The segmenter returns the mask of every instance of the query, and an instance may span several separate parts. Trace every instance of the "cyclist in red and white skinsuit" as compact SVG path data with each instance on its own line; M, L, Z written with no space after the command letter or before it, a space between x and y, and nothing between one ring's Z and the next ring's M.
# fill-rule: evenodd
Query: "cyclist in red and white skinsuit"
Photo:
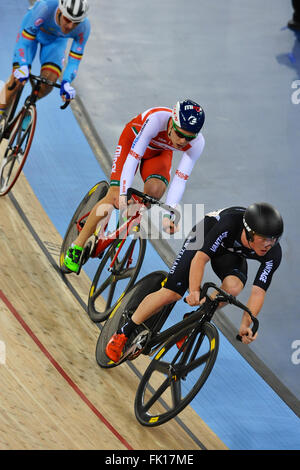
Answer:
M183 154L168 191L166 201L170 206L175 207L180 201L184 192L187 180L190 175L195 164L202 152L205 144L204 138L200 131L203 125L205 118L204 112L200 105L190 100L185 100L177 103L173 109L162 107L152 108L133 118L125 127L119 139L112 165L110 187L106 195L92 210L82 230L67 252L64 262L67 268L76 272L83 246L87 240L94 232L100 220L104 217L109 216L113 208L125 208L127 201L127 191L132 183L139 164L141 176L144 182L144 192L158 199L162 197L169 185L173 154L174 150L182 150ZM171 219L163 218L163 230L173 234L176 228Z

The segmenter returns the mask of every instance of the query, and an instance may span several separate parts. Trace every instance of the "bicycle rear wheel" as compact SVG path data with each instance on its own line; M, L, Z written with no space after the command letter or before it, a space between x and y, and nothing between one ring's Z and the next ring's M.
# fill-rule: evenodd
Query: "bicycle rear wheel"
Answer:
M189 337L179 351L176 342L182 337L182 333L172 337L158 352L146 370L142 378L137 391L134 405L136 418L142 425L152 427L160 425L175 417L180 412L192 401L206 381L214 365L218 353L219 343L219 333L213 324L206 321L203 325L199 325L188 333Z
M103 368L110 368L118 365L108 358L105 352L106 345L111 337L117 330L123 326L125 322L129 320L136 309L141 302L147 295L160 289L162 283L167 276L167 273L163 271L156 271L146 276L137 282L127 294L121 298L119 300L114 309L105 323L99 336L96 347L96 360L99 366ZM153 317L144 323L149 327L153 322ZM145 326L141 326L141 330L145 330Z
M109 186L107 181L100 181L89 190L84 197L76 209L72 217L66 232L61 246L59 262L60 266L65 273L69 273L69 270L63 270L64 264L64 260L66 253L68 249L71 245L78 235L79 231L78 230L77 223L81 218L89 213L97 202L103 198L106 194L108 190ZM81 220L80 224L81 228L84 225L86 218Z
M106 251L95 274L90 290L88 300L88 313L93 322L101 322L106 320L120 300L133 286L141 268L144 259L146 247L146 240L140 231L128 236L123 245L117 258L114 263L113 270L109 272L109 267L115 255L119 245L122 240L116 239Z
M36 109L34 105L30 105L27 109L25 114L23 109L21 110L15 121L15 124L8 140L8 144L0 164L0 196L6 195L12 188L16 182L23 168L30 150L33 139L36 126L37 114ZM24 120L27 119L26 126Z

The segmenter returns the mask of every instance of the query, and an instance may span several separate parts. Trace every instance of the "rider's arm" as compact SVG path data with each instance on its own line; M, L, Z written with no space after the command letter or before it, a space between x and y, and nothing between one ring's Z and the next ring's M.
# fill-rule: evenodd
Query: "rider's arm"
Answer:
M189 275L189 294L186 299L189 305L193 306L195 305L199 305L200 299L200 290L205 268L206 264L210 261L210 257L205 253L201 251L197 251L191 263Z
M73 32L77 34L74 38L70 49L67 66L63 74L63 80L71 83L75 79L81 60L83 56L84 50L90 34L90 22L87 17Z
M37 2L34 7L30 8L23 20L22 25L22 29L17 38L18 46L15 50L15 59L19 64L20 66L25 65L30 65L30 61L29 59L31 56L30 51L33 46L37 33L39 29L43 24L48 16L49 10L47 4L44 2Z
M121 176L120 181L120 195L126 195L127 193L128 188L131 187L132 182L138 165L142 157L142 156L136 153L131 149L126 159L123 167Z
M158 133L160 129L158 121L155 116L151 116L146 120L141 129L139 133L133 142L132 146L124 164L120 180L120 195L126 195L128 188L130 188L133 181L134 177L137 167L145 152L150 142Z
M259 313L263 305L266 293L264 289L254 285L252 288L250 296L247 305L254 317L256 317ZM252 332L250 327L251 323L251 319L247 313L248 312L244 312L240 325L239 334L242 338L242 340L245 344L249 344L251 342L256 339L256 335L252 336Z
M272 248L265 257L259 268L252 287L251 294L248 301L247 306L255 317L257 316L263 306L266 293L270 285L274 273L279 266L282 258L282 251L280 245L278 244ZM239 334L243 337L243 342L247 344L256 339L256 335L252 338L252 332L250 328L251 322L249 315L245 312L242 318Z
M171 183L167 194L166 203L171 206L174 207L179 203L184 193L186 185L187 180L191 174L194 166L196 162L199 158L203 151L205 143L204 138L201 133L199 135L188 151L184 152L180 161L177 169Z

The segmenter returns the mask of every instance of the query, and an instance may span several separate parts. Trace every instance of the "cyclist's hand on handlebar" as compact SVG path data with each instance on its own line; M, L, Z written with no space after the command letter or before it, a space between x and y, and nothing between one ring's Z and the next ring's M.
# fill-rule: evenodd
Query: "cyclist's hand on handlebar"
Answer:
M127 196L124 194L119 196L119 208L120 212L123 212L127 210Z
M245 344L249 344L257 338L257 332L253 337L253 335L252 331L250 327L243 326L241 325L239 332L239 334L241 337L242 342Z
M13 73L14 76L21 84L22 82L24 86L29 77L29 69L27 65L23 65L23 66L16 68Z
M76 95L76 91L75 90L71 85L70 83L65 80L61 81L60 94L61 95L63 100L66 101L74 99Z
M189 294L185 299L186 303L187 303L191 306L196 306L201 305L205 302L206 298L207 297L205 297L200 300L200 291L191 291L193 292L189 292Z
M163 219L162 223L163 229L166 233L173 234L179 231L179 229L178 225L175 225L174 221L171 220L168 216L164 216Z

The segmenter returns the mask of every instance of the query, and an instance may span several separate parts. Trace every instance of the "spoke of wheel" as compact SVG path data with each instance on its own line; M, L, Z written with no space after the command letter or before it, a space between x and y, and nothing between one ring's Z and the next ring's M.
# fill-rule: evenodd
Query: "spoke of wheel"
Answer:
M132 268L125 269L121 272L116 273L114 274L116 281L122 280L124 279L133 277L134 273L135 273L136 267L132 267Z
M116 282L114 280L111 284L111 288L110 286L108 297L106 303L106 307L105 309L109 308L111 305L112 300L115 290L116 286Z
M3 159L1 166L1 169L8 165L14 157L13 153L9 153L11 154L6 155Z
M132 241L129 246L123 258L123 259L120 264L120 268L121 270L124 266L125 262L129 261L128 260L129 255L133 252L135 245L137 240L132 240Z
M181 399L181 383L180 379L178 380L176 380L176 378L172 380L171 387L171 393L173 405L173 409L174 408L180 403Z
M211 355L211 353L210 351L208 352L197 359L180 368L180 375L185 375L198 367L206 363L209 359Z
M153 361L152 365L153 367L153 371L157 371L162 373L167 375L170 369L170 363L162 361Z
M112 281L113 275L111 274L96 291L93 295L94 300L95 299L98 298L101 293L102 295L102 293L109 285L113 283L113 279Z
M12 162L8 172L7 178L6 182L7 180L7 185L8 183L8 181L10 177L14 166L16 161L16 159L15 155L12 155Z
M149 400L143 407L144 411L146 411L147 412L151 407L160 397L163 394L170 384L170 380L168 376L152 396Z

